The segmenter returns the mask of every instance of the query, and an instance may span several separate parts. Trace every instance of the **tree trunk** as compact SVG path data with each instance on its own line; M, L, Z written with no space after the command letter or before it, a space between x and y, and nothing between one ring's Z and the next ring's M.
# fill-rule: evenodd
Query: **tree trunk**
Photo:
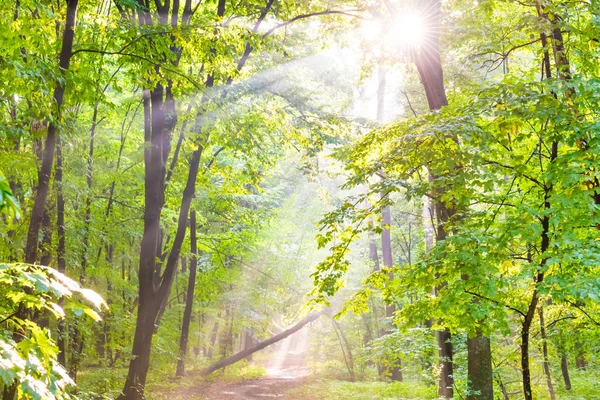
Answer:
M391 232L390 228L391 224L391 210L389 205L387 205L382 209L383 224L381 236L382 250L383 263L386 268L393 268L393 261L391 243ZM387 373L388 373L393 381L398 381L402 382L403 378L400 360L391 360ZM393 327L393 322L392 322L396 309L393 299L391 297L391 303L386 304L386 315ZM390 282L393 278L393 274L389 273ZM388 335L393 330L387 330Z
M54 211L54 208L50 201L49 201L45 209L42 221L42 225L41 229L42 233L41 249L41 253L40 264L46 266L50 266L52 259L52 238L53 234L52 225L51 212ZM55 175L55 179L58 174L56 171ZM59 272L65 272L63 270Z
M428 44L415 52L414 61L427 97L428 104L431 111L439 110L443 107L448 105L444 84L442 67L439 49L439 30L441 18L441 0L422 0L421 5L422 13L425 19L424 23L428 26L437 28L427 30L423 42ZM441 372L438 390L439 396L453 398L453 376L451 334L449 330L445 330L436 332L438 343ZM447 207L440 199L442 193L438 193L433 205L437 221L438 228L436 234L436 241L445 240L446 235L442 227L450 218Z
M215 350L216 341L218 336L219 324L220 312L217 316L217 318L214 323L212 331L210 337L210 342L207 351L207 358L212 359L214 348Z
M438 344L438 348L441 368L440 378L438 388L438 395L441 397L453 398L453 347L451 341L452 336L449 330L445 328L445 330L435 332Z
M219 341L219 348L220 358L222 359L227 357L227 351L229 334L231 330L232 321L230 321L230 317L232 314L232 306L227 304L225 308L225 312L224 323L225 321L224 328L225 328L221 333Z
M533 400L531 384L531 376L529 360L529 336L531 324L533 319L534 311L538 301L537 294L537 290L534 289L534 292L529 307L529 311L525 316L522 327L521 338L521 364L524 398L527 400Z
M354 361L351 348L346 336L343 332L339 324L336 320L332 318L332 322L337 336L339 341L340 341L340 345L344 359L346 365L349 373L349 382L356 382L354 367ZM344 345L346 349L344 352ZM341 343L343 339L343 344Z
M213 364L200 373L204 376L206 376L216 371L243 359L256 352L263 349L268 346L286 338L301 329L309 323L317 319L323 313L317 312L309 315L295 325L284 331L270 338L260 342L244 350L229 357L222 359L216 363Z
M542 342L543 367L546 378L549 393L551 400L555 400L556 398L552 381L551 376L548 359L548 352L547 339L544 318L543 307L541 304L538 311L540 322L540 331Z
M176 372L176 376L183 376L185 373L185 360L187 353L189 329L190 325L192 312L197 266L196 228L196 212L191 210L190 221L190 227L191 255L189 276L187 294L182 325L182 329L180 338L179 355Z
M531 384L531 376L529 360L529 339L531 324L532 324L539 299L538 292L538 286L544 281L544 269L548 258L543 258L540 262L537 273L534 277L534 281L535 285L530 303L527 312L524 316L521 335L522 339L521 350L521 364L523 385L524 397L527 400L533 400ZM543 254L550 248L550 215L545 215L541 220L541 240L540 253ZM544 184L544 210L549 210L551 206L550 201L550 195L552 191L552 185ZM554 162L557 156L558 150L558 142L553 142L551 148L550 162Z
M248 330L245 331L244 344L244 350L247 350L254 346L254 339L251 332ZM251 362L253 358L251 352L249 355L245 357L246 360L250 362Z
M90 131L89 151L86 170L87 186L88 192L86 196L84 220L84 230L82 244L81 263L80 280L83 284L85 278L87 265L87 258L89 239L91 219L92 185L93 187L93 168L94 146L94 139L97 121L99 103L97 100L95 103L92 119L92 125Z
M177 262L185 234L188 215L194 191L202 149L201 146L193 152L188 178L181 202L177 231L171 250L168 257L167 264L160 282L156 282L155 275L155 264L157 256L160 212L164 198L163 183L156 179L161 169L161 154L147 154L146 185L146 206L144 218L144 232L140 254L139 283L139 298L138 315L132 352L134 356L131 361L126 385L123 393L118 399L125 400L132 400L143 399L143 394L150 357L152 337L159 310L170 290L176 270ZM145 152L154 153L160 153L151 147ZM158 168L153 164L158 163Z
M166 164L171 148L172 133L177 121L176 107L172 81L167 81L166 86L157 82L152 90L144 89L143 99L144 109L144 131L146 145L144 151L145 179L145 195L144 228L141 245L138 275L139 279L139 305L131 360L125 386L118 400L142 400L150 358L152 336L160 308L169 294L177 268L177 263L184 238L191 202L194 195L197 175L203 147L200 143L191 158L189 172L180 207L177 230L161 277L157 272L162 268L156 263L160 255L160 218L164 200L167 168ZM140 25L151 25L153 16L139 0L142 9L138 13ZM158 13L158 23L164 25L169 23L169 13L171 5L168 1ZM171 25L176 28L180 3L174 2L172 12ZM188 26L192 11L187 2L182 17L182 23ZM224 17L225 0L218 0L218 17ZM215 78L210 75L206 83L206 87L212 87ZM178 61L181 49L173 46L172 50Z
M48 123L48 131L42 156L42 164L38 173L38 181L34 203L31 213L27 236L27 242L25 250L25 261L31 264L35 263L37 259L38 239L49 189L50 175L51 175L57 136L58 123L61 119L61 110L64 100L65 89L62 78L56 80L56 82L53 96L57 115ZM59 67L63 75L69 68L72 52L75 30L78 0L67 0L67 6L66 17L59 60Z
M65 250L65 228L64 211L65 205L63 191L63 167L62 144L59 137L56 143L57 162L55 179L57 191L56 195L57 213L57 232L58 236L57 259L57 267L58 271L64 274L66 269ZM67 338L68 334L65 328L65 322L62 318L58 323L58 346L60 352L58 358L59 362L67 369L66 359L67 343Z
M482 335L481 331L478 331L475 336L467 338L468 362L468 380L470 384L470 391L467 400L494 400L493 391L493 370L492 365L490 339Z
M583 344L579 341L575 344L576 353L577 351L576 358L576 368L579 369L585 369L587 364L585 357L585 353Z
M565 385L565 388L568 392L572 387L568 369L568 358L565 352L561 356L561 370Z

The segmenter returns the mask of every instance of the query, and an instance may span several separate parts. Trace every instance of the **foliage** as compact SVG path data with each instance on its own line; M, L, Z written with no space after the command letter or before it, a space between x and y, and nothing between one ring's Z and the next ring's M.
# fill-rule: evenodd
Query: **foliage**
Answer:
M101 297L91 290L82 288L74 281L49 267L23 264L0 264L0 290L3 300L1 306L4 328L2 329L0 343L3 361L0 374L4 388L17 383L17 396L21 398L42 399L68 398L68 386L74 383L68 375L63 366L58 363L57 356L59 351L47 328L42 328L27 315L46 315L51 314L58 318L64 318L65 310L78 316L87 315L96 320L100 319L98 312L106 305ZM89 307L78 300L68 300L75 295L80 296L93 306ZM67 299L67 303L62 308L58 301Z

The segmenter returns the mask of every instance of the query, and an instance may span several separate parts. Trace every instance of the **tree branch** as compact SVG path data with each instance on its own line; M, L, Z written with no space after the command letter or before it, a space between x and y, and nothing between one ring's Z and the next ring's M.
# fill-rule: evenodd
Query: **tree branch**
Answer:
M334 15L332 14L351 16L351 17L360 18L357 14L352 14L352 12L357 12L361 10L356 9L354 10L343 11L335 10L328 10L306 14L299 15L294 17L289 20L277 25L266 32L262 37L265 38L272 34L275 31L279 29L287 26L296 21L322 15Z
M524 317L526 317L526 314L520 310L511 306L502 303L496 300L490 298L468 290L464 290L464 292L472 295L485 300L492 302L496 304L507 308L518 313L519 314Z

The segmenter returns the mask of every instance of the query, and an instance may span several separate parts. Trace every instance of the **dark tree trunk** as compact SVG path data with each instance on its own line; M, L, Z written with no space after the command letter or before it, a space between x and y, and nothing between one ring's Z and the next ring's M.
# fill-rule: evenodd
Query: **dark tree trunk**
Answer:
M27 235L27 242L25 250L25 261L32 264L37 261L38 238L41 226L46 202L49 190L49 185L57 137L58 121L60 121L61 110L64 99L65 88L63 84L63 78L56 80L54 92L53 96L57 114L48 125L48 131L42 156L42 164L38 173L38 182ZM60 70L64 74L69 68L72 52L75 30L78 0L67 0L67 6L65 26L63 34L59 63Z
M94 140L97 121L99 103L97 100L95 103L92 119L92 125L90 131L89 151L86 170L87 186L88 193L87 193L86 198L84 220L84 230L82 244L81 263L80 280L83 284L85 278L87 265L87 258L89 239L91 219L92 185L93 187L93 168L94 146Z
M544 319L543 307L541 304L538 311L540 323L540 331L542 342L543 368L547 383L549 393L551 400L555 400L556 396L554 391L548 359L548 351L546 329Z
M577 351L576 358L576 368L579 369L585 369L587 364L585 356L585 353L583 344L579 341L575 344L576 353Z
M203 148L200 143L192 155L188 177L181 202L176 233L170 249L162 276L157 273L162 267L156 262L160 255L160 216L164 201L167 167L166 163L170 152L172 135L177 119L172 83L169 80L165 86L158 82L152 90L144 89L143 101L144 107L144 129L146 146L144 152L145 178L145 195L144 228L140 250L139 283L139 304L131 359L125 386L118 400L142 400L149 365L152 339L159 311L169 294L177 268L181 247L184 239L191 202L194 195L198 169ZM140 25L149 25L153 23L151 13L147 10L142 1L138 0L143 11L137 12ZM158 23L164 25L169 23L170 2L166 2L158 11ZM176 28L178 21L179 3L175 2L172 9L171 26ZM187 25L191 16L190 2L186 1L181 23ZM218 11L220 18L224 15L225 0L219 0ZM177 61L182 50L173 46L172 50ZM214 79L208 78L207 86L212 86ZM155 67L160 73L160 65Z
M443 75L443 68L441 62L439 47L439 31L441 28L441 0L421 0L421 9L425 19L424 24L431 28L427 30L423 39L423 43L428 43L415 51L414 61L426 93L426 96L430 110L438 110L448 105L445 89Z
M391 210L389 205L387 205L382 209L383 224L381 236L382 248L382 254L384 267L389 268L393 268L393 260L391 242L391 232L390 228L391 224ZM387 373L388 373L393 381L398 381L402 382L403 378L401 366L401 361L399 360L391 360ZM393 298L391 298L389 304L386 304L386 315L393 327L393 319L396 309ZM390 282L393 278L393 274L389 273ZM388 330L388 334L392 332L392 330Z
M57 259L57 268L59 272L64 273L66 269L65 250L65 229L64 210L65 206L63 190L63 164L62 145L59 137L56 143L57 162L55 179L57 191L56 195L57 213L57 232L58 236ZM62 318L58 323L58 346L60 352L58 358L59 362L66 368L67 334L65 327L65 322Z
M415 51L414 61L427 97L428 104L431 111L439 110L443 107L448 105L444 84L442 67L439 48L439 33L441 17L441 0L422 0L421 9L426 20L424 22L427 26L436 28L427 30L423 42L428 44ZM436 332L438 343L441 372L438 390L439 397L453 397L453 375L451 334L448 329ZM437 219L438 228L435 236L438 241L445 240L446 236L442 225L448 221L449 215L446 205L439 199L442 193L438 193L437 199L433 205Z
M223 332L220 342L220 352L221 358L226 358L230 349L233 351L232 347L233 341L232 332L233 334L234 313L234 309L233 305L228 305L230 306L226 306L226 314L225 316L226 328Z
M568 358L567 356L564 352L561 356L561 370L565 385L565 388L568 392L572 388L568 367Z
M218 314L213 326L210 337L210 342L208 346L207 353L207 358L212 359L214 349L215 349L217 337L218 337L219 323L220 314Z
M372 262L373 262L374 270L376 272L380 270L379 260L377 248L377 245L374 239L371 239L369 243L369 256Z
M50 200L47 205L43 217L41 230L42 232L41 253L40 264L46 266L50 266L52 259L52 238L53 234L52 225L51 213L54 209L53 205L50 204ZM57 174L55 172L55 180ZM64 272L64 270L58 272Z
M194 296L197 266L196 228L196 212L191 210L190 221L190 231L191 253L190 268L186 300L182 325L179 348L179 357L176 372L176 376L183 376L185 373L185 360L187 353L189 330L191 319Z
M539 299L538 292L538 286L544 281L544 269L547 262L547 258L543 258L540 262L537 273L534 277L535 286L527 312L524 316L521 335L522 339L521 350L521 365L523 385L524 397L527 400L533 400L531 384L531 376L529 360L529 340L531 324L532 324ZM548 250L550 246L550 215L546 214L541 220L541 238L540 253L545 254ZM551 208L550 198L552 191L552 184L548 184L544 183L544 202L543 206L546 211ZM558 150L558 142L553 142L551 146L551 152L549 161L552 163L557 158Z
M317 319L322 313L313 313L308 316L290 328L270 338L260 342L251 347L246 349L227 358L221 360L213 364L202 372L203 376L209 375L214 372L243 359L256 352L287 337L301 329L309 323Z
M244 342L244 351L249 349L254 346L254 339L251 332L248 330L245 331ZM245 359L250 362L251 362L253 358L251 352Z
M467 396L467 400L494 400L493 391L493 372L491 354L490 338L486 337L479 331L476 335L467 339L468 361L468 379L470 383L471 393Z
M501 379L500 375L498 374L496 380L501 391L503 400L510 400L508 392L506 388L506 386Z
M201 146L193 153L188 178L181 202L177 231L161 280L156 283L155 274L155 262L157 257L160 214L164 194L163 189L164 180L160 181L154 177L164 177L164 168L161 168L161 161L160 146L147 148L146 152L156 154L148 154L146 177L146 202L144 230L140 255L139 282L139 298L138 315L132 352L134 356L130 363L129 371L125 389L119 399L138 400L143 398L143 392L150 359L152 336L160 308L169 292L171 287L185 234L188 215L194 191L202 149ZM153 163L158 163L158 167Z
M84 214L84 230L82 244L80 278L80 283L84 284L86 275L88 246L91 220L91 210L93 178L94 139L97 122L98 108L99 104L96 100L92 118L92 125L90 131L90 135L89 150L86 171L87 190ZM69 372L72 378L76 380L84 345L84 340L83 333L77 325L77 321L74 321L74 330L73 341L75 344L75 350L71 356L72 361L69 366ZM62 200L62 160L60 138L57 141L57 167L60 171L61 175L61 180L58 179L58 169L57 172L57 183L58 191ZM63 228L63 250L62 248L64 263L64 201L62 202ZM100 338L102 341L102 350L98 353L104 355L104 350L105 338ZM59 223L59 264L60 262L60 246L61 232ZM61 216L60 205L57 201L59 209L58 215ZM82 350L77 351L78 347ZM61 164L59 169L59 161Z
M528 312L525 316L522 326L521 339L521 366L523 386L524 396L525 400L533 400L531 381L531 376L529 360L530 329L533 319L538 300L536 288L531 299Z
M453 398L453 347L451 342L452 336L449 330L445 328L445 330L435 332L438 345L441 368L440 379L438 387L438 395L441 397Z

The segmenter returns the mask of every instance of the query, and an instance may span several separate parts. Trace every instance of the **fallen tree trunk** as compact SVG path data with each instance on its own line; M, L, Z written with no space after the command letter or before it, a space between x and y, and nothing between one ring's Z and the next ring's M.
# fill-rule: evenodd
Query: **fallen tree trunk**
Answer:
M292 327L272 337L260 342L253 346L243 350L229 357L221 359L221 360L213 364L201 372L201 376L206 376L220 369L235 363L266 347L284 339L303 328L304 326L320 317L324 312L316 312L309 315Z

